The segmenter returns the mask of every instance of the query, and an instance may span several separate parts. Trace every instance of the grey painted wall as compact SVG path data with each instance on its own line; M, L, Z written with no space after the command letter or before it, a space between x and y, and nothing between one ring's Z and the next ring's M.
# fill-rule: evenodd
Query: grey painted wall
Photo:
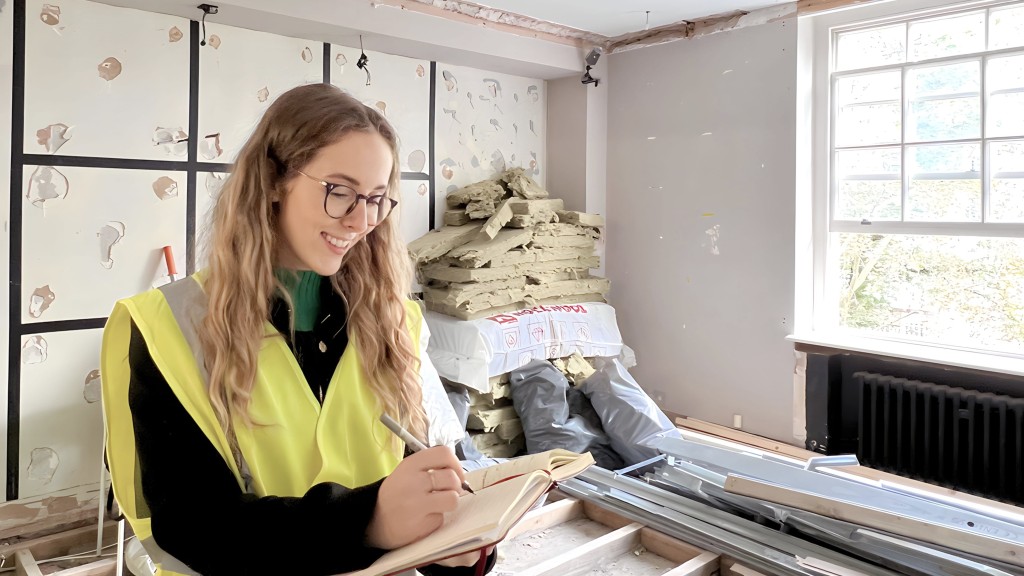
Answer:
M609 59L607 218L607 275L612 281L612 301L626 342L637 351L638 363L632 374L666 409L724 424L732 424L734 414L742 414L744 430L792 441L794 348L784 340L791 330L793 309L796 154L796 20L789 20L612 55Z
M563 199L567 209L581 211L586 209L587 135L587 88L580 83L578 75L547 81L547 187L553 197Z

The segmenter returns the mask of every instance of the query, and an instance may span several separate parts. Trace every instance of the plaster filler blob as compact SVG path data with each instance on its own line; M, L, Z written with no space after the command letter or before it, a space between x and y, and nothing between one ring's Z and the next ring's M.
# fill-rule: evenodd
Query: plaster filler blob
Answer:
M55 295L47 284L34 290L29 300L29 315L33 318L39 318L50 306L55 300Z
M153 182L152 187L154 192L158 199L163 200L178 197L178 185L176 181L167 176L161 176Z
M48 353L48 342L40 335L33 335L26 340L22 347L22 363L28 365L40 364L46 361Z
M52 166L38 166L31 176L26 196L35 207L43 208L46 202L65 198L69 191L69 181L62 173Z
M101 379L99 370L92 370L85 377L83 388L83 396L86 403L91 404L98 402L101 398Z
M28 467L28 478L37 481L47 484L51 481L60 463L59 455L52 449L48 447L38 448L32 450Z
M100 245L100 263L103 268L108 269L112 269L114 262L112 255L113 246L117 244L124 236L125 232L125 226L122 222L114 221L109 221L99 231L97 235Z

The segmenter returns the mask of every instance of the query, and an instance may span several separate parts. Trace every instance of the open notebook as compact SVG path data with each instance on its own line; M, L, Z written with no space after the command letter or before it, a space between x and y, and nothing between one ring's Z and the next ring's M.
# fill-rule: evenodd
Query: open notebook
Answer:
M553 450L547 452L525 456L496 465L466 473L466 480L476 493L462 496L456 509L441 528L419 541L387 553L366 569L351 573L350 576L381 576L393 574L492 545L502 540L515 523L557 482L570 478L582 472L595 462L590 452L581 455L565 450Z

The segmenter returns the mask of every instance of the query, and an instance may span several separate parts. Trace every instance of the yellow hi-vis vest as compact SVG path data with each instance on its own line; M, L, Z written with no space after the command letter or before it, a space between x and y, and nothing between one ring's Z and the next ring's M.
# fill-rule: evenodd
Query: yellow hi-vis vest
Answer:
M257 377L248 410L255 425L247 428L236 416L234 427L240 453L241 470L211 406L207 388L208 377L195 329L207 311L206 295L195 276L117 302L105 326L101 357L102 388L107 457L115 499L161 575L196 573L161 549L152 537L150 512L143 497L132 418L128 397L130 370L128 359L132 320L144 338L152 359L185 409L224 459L242 490L261 496L301 496L311 487L326 480L353 488L373 483L392 472L401 459L400 447L393 440L393 434L378 421L381 411L375 396L366 383L357 341L350 340L330 383L322 407L315 398L289 346L269 322L265 323L265 338L259 352ZM418 348L422 314L415 302L406 302L407 323L414 345Z

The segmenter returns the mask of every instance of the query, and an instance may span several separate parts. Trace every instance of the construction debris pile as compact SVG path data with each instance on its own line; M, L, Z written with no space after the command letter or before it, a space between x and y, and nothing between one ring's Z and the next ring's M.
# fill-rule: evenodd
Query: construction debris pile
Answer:
M523 424L513 405L510 381L510 372L490 378L490 392L485 394L469 389L469 407L466 427L475 448L485 456L493 458L508 458L525 453L526 443ZM596 371L589 360L574 352L570 357L552 360L552 364L564 374L570 383L580 383ZM446 380L445 385L452 386L456 384Z
M427 309L467 320L541 304L571 304L583 302L603 302L610 287L609 280L590 276L589 270L601 265L594 247L604 225L603 216L564 210L563 200L554 199L519 167L503 172L497 179L477 182L448 194L443 227L430 232L409 244L409 252L416 265Z

